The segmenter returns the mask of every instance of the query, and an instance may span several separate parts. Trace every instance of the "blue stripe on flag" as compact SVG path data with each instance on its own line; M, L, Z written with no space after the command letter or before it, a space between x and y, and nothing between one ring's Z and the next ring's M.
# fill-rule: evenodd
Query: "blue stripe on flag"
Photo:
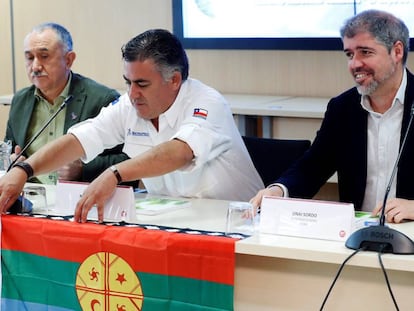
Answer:
M26 302L18 300L2 298L1 301L1 310L20 310L41 311L73 311L73 309L70 309L54 306L42 304L29 302Z

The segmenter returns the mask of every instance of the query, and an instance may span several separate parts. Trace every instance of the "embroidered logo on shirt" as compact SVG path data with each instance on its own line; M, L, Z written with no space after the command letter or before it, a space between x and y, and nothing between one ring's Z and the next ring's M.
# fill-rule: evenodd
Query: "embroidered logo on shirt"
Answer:
M197 117L205 119L207 118L208 112L207 110L199 108L195 108L193 113L193 117Z
M77 119L77 115L73 112L71 112L71 119L73 120Z
M134 131L129 128L128 127L127 136L144 136L148 137L149 135L149 133L147 132L138 132Z

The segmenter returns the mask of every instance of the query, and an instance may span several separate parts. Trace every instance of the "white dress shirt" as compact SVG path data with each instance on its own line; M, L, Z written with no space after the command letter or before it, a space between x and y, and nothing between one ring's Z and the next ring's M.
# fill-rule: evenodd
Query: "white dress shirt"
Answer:
M119 144L124 143L123 151L131 158L141 154L156 145L177 138L187 143L193 151L194 159L192 163L186 167L161 176L142 179L146 189L151 193L171 196L188 197L198 197L231 200L247 201L255 195L264 185L251 160L236 126L229 106L222 95L215 90L194 79L188 79L182 85L175 101L167 111L159 116L159 131L155 129L150 120L140 118L131 103L127 93L121 96L117 102L104 108L96 118L85 121L74 126L68 131L76 136L84 148L86 155L85 161L90 161L105 149Z
M400 144L401 128L404 106L405 91L407 82L407 78L406 71L404 71L402 82L393 101L392 106L384 114L378 113L373 111L367 97L363 96L361 100L361 104L364 109L368 111L368 122L367 171L366 189L362 208L363 211L371 211L380 203L382 204L385 194L399 150ZM395 177L390 190L388 198L396 198L396 182Z

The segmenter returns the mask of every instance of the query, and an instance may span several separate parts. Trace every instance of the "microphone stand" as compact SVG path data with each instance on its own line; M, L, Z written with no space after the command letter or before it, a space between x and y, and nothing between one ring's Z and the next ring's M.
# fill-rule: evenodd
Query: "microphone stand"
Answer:
M72 101L73 97L73 95L69 95L63 102L58 109L48 120L36 133L31 139L23 148L13 161L11 163L8 168L6 172L8 172L11 170L18 160L23 154L40 135L57 115ZM22 212L22 201L21 203L22 198L20 195L18 198L9 209L9 213L14 214Z
M411 109L411 113L409 123L396 161L384 196L380 218L379 225L376 225L363 228L356 231L348 238L345 244L346 247L352 249L359 249L363 248L365 250L385 253L402 254L414 254L414 242L407 236L401 232L385 226L385 208L392 183L395 177L400 160L412 123L414 114L414 103Z
M49 119L36 133L31 139L24 147L14 160L9 166L7 170L7 172L11 169L18 160L23 154L31 145L40 135L45 129L66 106L73 98L73 95L69 95L60 106L59 108Z

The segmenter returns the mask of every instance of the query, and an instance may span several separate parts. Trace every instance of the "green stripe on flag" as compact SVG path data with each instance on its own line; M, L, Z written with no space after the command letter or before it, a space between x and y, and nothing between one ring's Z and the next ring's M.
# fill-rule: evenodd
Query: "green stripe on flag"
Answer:
M143 310L167 310L161 308L157 309L158 299L164 299L169 296L172 300L184 303L168 310L188 310L184 308L185 304L192 306L193 310L196 305L209 307L204 310L233 310L233 286L186 278L151 274L145 273L137 273L143 288L144 297Z
M56 260L48 258L15 251L2 250L2 298L7 298L56 306L77 310L81 310L78 301L74 285L76 273L80 264L76 263Z
M64 261L54 259L16 251L2 250L2 269L3 275L2 298L14 299L76 310L81 310L75 288L76 276L80 263ZM150 311L167 310L172 311L201 310L206 311L233 310L233 286L200 280L173 276L136 272L140 280L144 296L143 311Z

